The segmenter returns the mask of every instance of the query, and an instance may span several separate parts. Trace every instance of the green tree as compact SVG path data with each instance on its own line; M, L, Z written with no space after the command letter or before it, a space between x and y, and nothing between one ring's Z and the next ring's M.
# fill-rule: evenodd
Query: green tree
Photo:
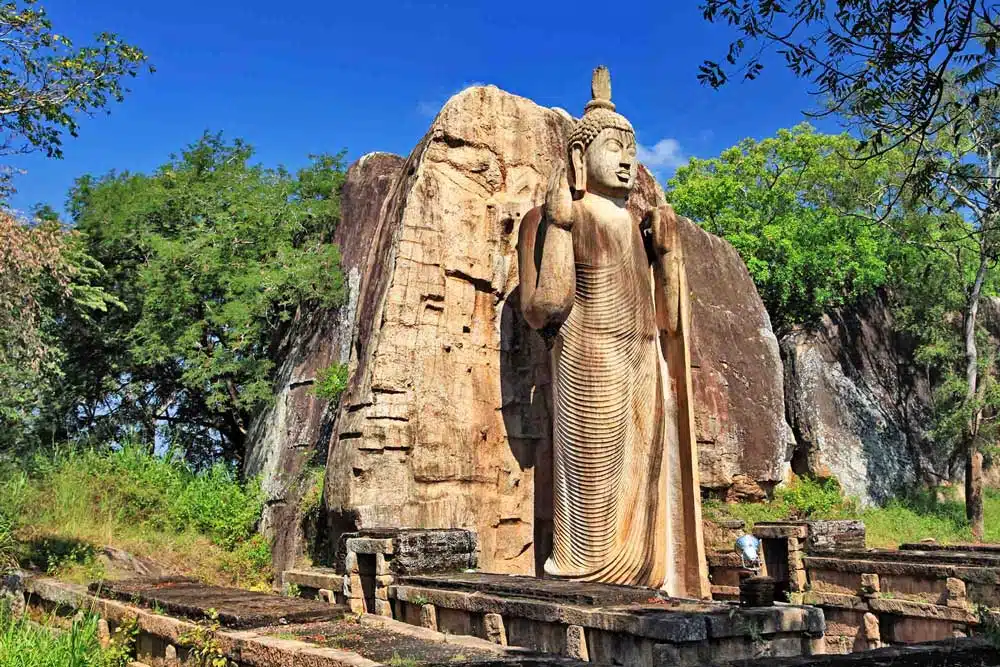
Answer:
M730 43L724 62L705 60L698 79L716 88L727 83L732 72L753 80L761 74L768 52L775 51L791 72L810 83L814 94L826 104L819 113L836 115L852 124L868 140L862 145L871 157L907 143L921 147L939 130L942 119L952 120L951 132L960 133L960 101L947 94L949 75L956 75L961 85L995 82L998 40L998 12L995 3L976 0L802 0L792 3L779 0L703 0L702 8L706 20L728 25L739 35ZM932 175L926 163L914 158L906 177L926 190Z
M185 448L193 461L219 457L240 460L249 419L272 395L271 349L298 306L308 303L336 305L344 295L338 248L331 240L339 217L339 192L344 176L341 156L315 156L310 166L295 174L252 164L253 150L241 141L227 142L219 135L206 135L151 174L112 173L99 178L80 177L72 193L70 207L75 226L87 236L90 252L109 269L106 285L127 307L90 323L68 319L62 335L68 352L63 424L66 435L103 440L136 437L148 443L158 436Z
M0 156L42 150L50 157L62 157L62 140L65 133L76 136L79 127L77 117L106 109L111 102L122 100L128 91L123 82L148 68L146 56L140 49L121 40L117 35L106 32L99 34L91 45L76 48L67 37L54 31L53 26L45 11L36 0L6 0L0 3L0 135ZM0 173L0 197L11 193L10 169Z
M979 307L1000 259L1000 87L980 84L960 76L947 76L942 96L943 108L919 154L922 172L928 176L930 187L922 199L941 213L922 234L924 239L932 239L938 260L952 265L961 287L960 361L951 368L942 389L947 401L938 430L940 435L953 442L965 459L966 510L976 540L983 538L982 449L997 433L984 422L984 416L995 411L1000 401L996 380L993 374L993 354L982 357Z
M887 231L870 221L881 202L895 166L890 158L858 164L851 159L856 141L849 136L820 134L806 123L791 129L780 130L775 137L759 141L747 139L710 160L695 159L679 169L668 185L668 198L678 212L731 242L741 254L760 292L776 330L782 332L795 325L814 321L825 311L885 283L887 272Z
M40 417L48 408L51 393L61 380L64 354L55 337L55 328L62 314L71 312L82 321L88 321L94 311L106 311L115 301L101 288L92 283L100 277L100 267L85 252L79 234L62 228L57 220L37 218L34 224L0 212L0 449L23 446L37 433Z

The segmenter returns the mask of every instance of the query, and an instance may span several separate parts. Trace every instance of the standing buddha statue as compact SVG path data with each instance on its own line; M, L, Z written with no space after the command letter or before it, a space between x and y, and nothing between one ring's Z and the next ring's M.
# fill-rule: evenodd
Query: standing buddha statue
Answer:
M703 542L690 370L688 293L675 216L669 205L653 209L639 222L625 206L637 176L636 141L633 127L612 104L609 72L601 66L594 71L591 100L569 136L566 164L558 165L549 181L544 205L526 213L520 227L518 247L522 311L528 323L548 336L552 364L554 528L552 553L543 566L547 575L566 579L655 587L675 596L709 597Z

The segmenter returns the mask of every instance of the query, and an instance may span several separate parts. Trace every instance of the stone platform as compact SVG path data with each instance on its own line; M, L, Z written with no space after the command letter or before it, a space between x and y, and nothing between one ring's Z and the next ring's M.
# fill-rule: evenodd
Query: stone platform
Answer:
M470 635L513 646L605 664L665 666L711 664L763 656L801 656L823 651L824 618L821 610L803 606L781 605L746 610L732 604L666 598L656 590L482 573L398 577L389 592L396 619L453 634Z
M89 588L91 593L100 597L122 601L195 620L208 619L210 609L215 611L220 626L228 628L241 629L283 624L339 620L348 610L346 607L268 593L207 585L188 578L165 578L152 580L133 580L93 583Z

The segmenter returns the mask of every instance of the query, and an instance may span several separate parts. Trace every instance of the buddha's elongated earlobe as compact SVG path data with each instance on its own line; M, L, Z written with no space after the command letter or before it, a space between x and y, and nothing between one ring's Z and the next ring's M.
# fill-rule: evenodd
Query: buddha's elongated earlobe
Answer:
M570 147L570 156L573 172L573 179L571 186L575 191L580 192L586 191L586 166L584 157L585 153L585 149L582 142L573 142Z

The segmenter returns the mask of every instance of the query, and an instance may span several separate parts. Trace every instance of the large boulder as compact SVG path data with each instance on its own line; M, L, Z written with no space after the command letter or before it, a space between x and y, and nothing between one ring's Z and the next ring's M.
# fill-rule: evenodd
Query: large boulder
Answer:
M847 494L868 503L886 501L919 481L947 478L945 457L935 456L926 432L930 425L931 382L913 359L913 345L895 327L884 296L876 296L825 315L817 327L795 331L783 337L781 345L785 363L786 398L789 420L799 443L792 460L794 471L818 477L836 477Z
M348 169L341 201L341 221L333 236L340 249L346 296L344 305L338 309L300 310L275 346L271 356L278 360L275 401L254 420L249 430L245 469L249 476L260 476L265 497L262 531L271 542L274 566L277 574L290 567L304 546L300 502L313 478L306 472L308 465L323 466L336 410L330 410L329 401L317 397L311 392L317 372L335 362L349 362L362 280L383 200L402 167L403 159L390 154L374 153L363 157Z
M533 573L548 552L551 529L551 440L548 355L541 337L529 329L520 315L516 245L520 217L542 201L549 172L563 156L572 119L562 110L547 109L491 86L470 88L451 98L400 170L373 228L354 319L350 358L351 379L339 407L327 460L325 502L333 535L377 527L462 527L477 530L484 570ZM740 259L729 244L685 222L681 225L693 292L693 350L702 482L723 492L737 475L766 487L781 479L788 450L778 349L765 310ZM636 213L663 202L663 193L644 169L629 205Z
M785 419L783 376L778 341L772 330L768 314L745 265L733 245L689 222L680 227L689 284L692 291L692 365L696 426L702 487L730 500L758 500L783 478L795 443Z

